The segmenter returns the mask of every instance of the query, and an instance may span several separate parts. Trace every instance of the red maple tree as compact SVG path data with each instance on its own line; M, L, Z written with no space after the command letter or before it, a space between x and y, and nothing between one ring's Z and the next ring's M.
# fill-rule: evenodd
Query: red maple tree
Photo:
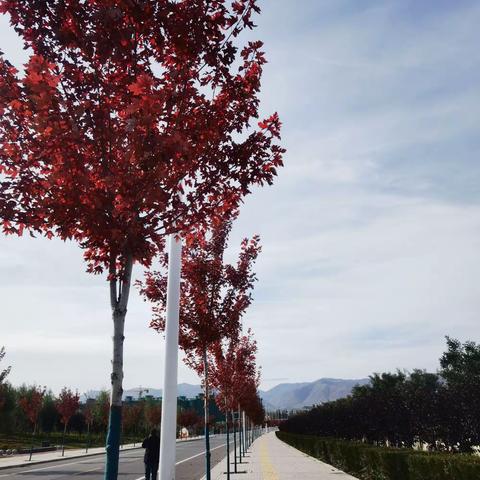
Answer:
M144 406L140 404L136 404L130 405L124 405L124 413L122 417L124 427L130 432L134 431L133 432L134 436L134 445L135 445L137 437L138 426L141 422L144 415Z
M236 338L240 331L242 316L252 302L252 292L256 277L253 266L261 249L258 235L250 239L243 239L240 246L240 252L236 264L226 263L223 259L235 215L216 220L210 230L190 235L182 255L179 344L187 354L187 364L203 374L203 360L209 346L226 338ZM159 258L162 270L146 272L144 283L138 282L142 295L153 304L152 308L153 316L150 326L160 332L165 330L167 269L168 265L168 254L164 253Z
M247 333L225 343L217 342L212 348L212 357L211 361L212 369L211 376L212 386L216 389L217 393L216 399L218 407L225 412L232 411L238 408L240 402L252 392L252 385L256 393L259 382L259 375L256 365L256 360L257 344L250 329Z
M202 378L204 393L205 430L207 479L209 479L209 418L210 382L208 374L208 348L223 339L237 338L241 328L241 319L252 300L251 294L256 277L253 271L253 265L261 249L258 236L242 241L240 254L236 265L224 263L224 255L235 214L216 220L209 231L202 231L189 238L182 257L180 310L180 325L179 344L186 353L186 364L195 369ZM164 331L165 325L167 275L157 272L146 272L146 279L141 291L147 299L153 302L154 317L150 325L159 331ZM162 263L166 270L168 258L165 253L162 257Z
M282 162L283 149L276 143L281 125L277 113L251 127L258 116L260 80L265 61L261 42L249 42L242 48L238 48L240 31L254 27L252 16L260 11L255 0L193 0L185 1L157 0L91 0L87 2L56 0L0 0L0 13L9 13L12 25L32 52L23 75L0 54L0 172L3 176L0 191L0 215L5 233L19 233L25 228L41 227L47 236L76 240L84 250L90 273L108 272L114 329L111 407L107 454L106 478L117 478L122 396L124 326L133 262L149 265L166 233L179 232L188 236L190 228L204 225L217 214L235 207L254 184L270 184Z
M78 392L74 393L71 390L64 387L61 391L57 399L56 404L56 408L60 415L61 422L63 423L64 427L62 442L62 456L64 456L65 442L65 436L68 424L71 418L77 411L79 407L79 401L80 397Z
M250 329L246 333L238 338L233 338L226 342L218 342L211 348L212 358L210 362L212 366L211 378L213 387L217 390L216 402L220 409L225 412L227 432L227 440L229 436L229 417L231 417L234 427L234 443L236 444L235 428L236 424L234 413L237 409L239 413L242 408L247 414L256 417L253 406L255 402L254 397L258 398L257 390L259 382L259 376L256 365L256 358L257 346ZM237 458L235 449L235 473L237 468ZM230 452L227 448L227 458ZM240 423L240 415L237 422Z
M37 423L39 413L42 407L44 395L45 395L45 388L37 387L33 387L26 395L20 398L18 403L22 409L29 420L35 428Z
M177 422L179 426L190 428L201 423L202 419L197 413L194 409L186 409L188 410L183 410L178 413L178 418Z
M146 405L145 414L146 419L151 428L158 428L161 422L161 405L157 403L150 403Z
M32 442L30 451L29 460L31 460L33 452L33 443L37 427L38 421L38 417L43 404L43 399L47 388L36 387L32 387L28 393L20 398L18 402L21 408L25 414L32 424L33 428L32 433Z

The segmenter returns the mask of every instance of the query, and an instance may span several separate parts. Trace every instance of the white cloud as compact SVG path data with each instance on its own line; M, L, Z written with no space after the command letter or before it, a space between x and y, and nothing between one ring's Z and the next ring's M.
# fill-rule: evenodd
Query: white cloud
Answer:
M423 367L435 370L447 334L465 339L478 338L480 213L478 184L480 180L478 123L480 99L479 5L459 2L430 10L426 4L304 0L302 7L289 0L264 3L259 29L251 35L265 40L268 60L263 85L263 112L278 110L284 123L283 140L288 149L286 163L273 187L257 190L247 200L234 231L230 258L237 249L240 238L260 232L264 248L258 263L256 299L244 322L253 327L259 343L259 358L267 388L286 377L291 381L312 380L322 376L359 377L387 369ZM58 389L65 384L85 390L108 386L111 323L105 279L87 275L79 247L63 242L10 237L0 239L0 299L3 308L0 329L15 383L35 381ZM148 328L150 309L133 293L126 324L125 385L161 387L163 340ZM4 19L0 19L1 47L18 67L26 58ZM196 376L181 364L180 381L196 382Z

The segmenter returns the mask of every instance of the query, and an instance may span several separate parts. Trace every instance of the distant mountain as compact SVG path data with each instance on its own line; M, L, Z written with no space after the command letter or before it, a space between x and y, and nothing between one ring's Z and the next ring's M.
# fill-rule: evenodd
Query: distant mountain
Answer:
M298 409L334 400L348 396L355 385L363 385L368 383L370 379L356 379L358 380L342 379L322 378L314 382L292 383L288 383L280 384L267 391L259 391L266 409Z
M304 407L310 406L345 397L350 394L353 387L358 384L362 385L368 383L369 379L348 380L327 378L323 378L313 382L293 383L286 383L280 384L267 391L260 391L260 395L267 410L282 409L300 409ZM203 391L201 386L184 383L178 384L178 396L183 396L187 398L194 398ZM141 391L142 396L150 395L154 397L162 397L162 389L152 388L142 388ZM132 388L124 391L123 398L130 397L137 399L140 393L140 388ZM86 394L90 398L96 398L100 391L91 391Z
M202 389L201 385L193 385L186 383L182 383L178 385L178 394L179 396L183 396L187 398L195 398L198 394L203 393L203 389Z

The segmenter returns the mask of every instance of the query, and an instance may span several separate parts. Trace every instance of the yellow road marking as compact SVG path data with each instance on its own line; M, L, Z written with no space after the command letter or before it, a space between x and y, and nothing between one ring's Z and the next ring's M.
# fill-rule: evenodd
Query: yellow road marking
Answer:
M260 448L260 456L263 478L265 480L279 480L277 472L271 461L269 453L266 439L263 439Z

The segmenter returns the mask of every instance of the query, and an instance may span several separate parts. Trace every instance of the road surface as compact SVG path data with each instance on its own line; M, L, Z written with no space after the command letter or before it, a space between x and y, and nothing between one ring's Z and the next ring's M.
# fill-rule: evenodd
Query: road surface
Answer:
M30 467L22 467L0 470L0 480L14 479L23 480L59 480L77 476L80 480L103 480L103 475L105 455L94 456L53 462ZM187 442L177 443L176 452L176 480L199 480L204 474L204 438ZM119 467L119 480L144 480L143 448L121 452ZM212 469L226 454L226 439L224 435L218 435L211 438Z

